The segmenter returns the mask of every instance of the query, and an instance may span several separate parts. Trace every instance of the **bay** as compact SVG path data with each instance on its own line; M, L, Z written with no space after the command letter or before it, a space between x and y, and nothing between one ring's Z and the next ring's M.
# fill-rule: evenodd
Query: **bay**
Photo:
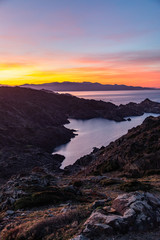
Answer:
M154 114L146 113L142 116L135 117L131 117L131 121L119 122L117 122L105 119L98 118L87 120L78 120L70 119L70 123L64 126L68 128L77 130L78 135L74 138L68 143L60 146L55 149L54 153L60 154L65 156L65 160L63 162L61 167L62 169L67 166L73 164L76 160L85 155L90 153L93 149L95 147L107 146L110 142L115 140L117 139L128 132L128 130L139 125L143 122L145 118L152 115L153 116L159 116L158 114Z
M117 139L128 132L128 130L139 125L143 122L146 117L151 116L158 116L158 114L145 113L143 116L133 117L131 115L131 121L117 122L105 119L98 118L87 120L78 120L70 119L70 123L65 125L67 128L76 130L78 135L74 138L68 143L58 147L54 150L54 154L57 153L65 156L65 160L63 162L61 167L62 169L67 166L74 163L78 159L83 156L90 153L93 149L95 147L107 146L110 142ZM62 92L59 93L67 93L83 98L88 99L101 100L107 102L111 102L117 105L126 104L130 102L134 102L138 103L148 98L153 101L160 102L160 90L140 90L136 91L96 91Z

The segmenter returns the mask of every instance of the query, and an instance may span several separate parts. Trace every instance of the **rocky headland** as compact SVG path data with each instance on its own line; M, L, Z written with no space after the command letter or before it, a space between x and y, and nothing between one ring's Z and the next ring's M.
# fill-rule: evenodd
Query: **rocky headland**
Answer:
M160 104L153 102L148 99L139 104L132 103L118 106L100 101L80 99L69 95L62 95L44 91L38 91L30 89L1 87L0 92L0 109L1 113L0 126L0 145L1 149L0 160L0 174L1 178L0 199L0 239L5 240L54 240L111 240L115 239L119 240L138 239L159 240L160 232L160 127L160 117L155 118L149 117L139 126L128 131L128 133L106 147L96 148L92 153L77 160L73 166L69 166L63 171L58 169L64 157L51 154L54 147L69 141L74 135L74 131L67 129L63 126L71 117L85 119L96 117L102 117L118 121L123 121L125 117L141 115L145 112L160 113Z

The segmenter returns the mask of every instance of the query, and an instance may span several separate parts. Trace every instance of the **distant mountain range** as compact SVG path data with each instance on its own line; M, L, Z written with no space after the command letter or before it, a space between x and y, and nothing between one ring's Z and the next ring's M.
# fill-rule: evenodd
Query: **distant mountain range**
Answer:
M54 82L52 83L48 83L36 85L37 84L25 84L20 86L29 88L38 89L44 89L54 91L109 91L128 90L154 90L155 88L146 88L135 86L137 87L123 85L119 85L115 84L116 85L110 85L108 84L104 85L99 83L83 82L82 83L76 82L64 82L60 83L58 82Z

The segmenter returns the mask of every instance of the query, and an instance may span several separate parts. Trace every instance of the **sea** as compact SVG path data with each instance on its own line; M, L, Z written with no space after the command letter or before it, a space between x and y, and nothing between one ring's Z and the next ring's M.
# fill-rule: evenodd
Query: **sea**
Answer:
M160 114L146 113L142 116L134 117L130 115L131 121L117 122L110 120L99 118L92 119L88 120L81 120L69 119L70 123L65 125L66 128L72 129L76 130L77 135L68 143L55 148L53 154L57 153L66 157L62 164L61 168L63 169L67 166L72 164L78 159L83 156L92 152L94 147L98 147L99 148L103 146L107 146L111 142L117 139L128 132L128 130L139 125L143 122L146 117L151 116L159 116ZM61 92L73 95L78 97L88 99L101 100L107 102L111 102L117 105L126 104L130 102L134 102L139 103L147 98L153 101L160 102L160 90L137 90L139 91L133 90L135 91L92 91L86 92L82 91L78 92Z
M153 101L160 102L160 90L130 90L128 91L79 91L61 92L57 92L64 94L64 93L69 94L82 98L88 99L101 100L106 102L110 102L115 104L118 105L122 104L126 104L130 102L134 102L138 103L148 98Z

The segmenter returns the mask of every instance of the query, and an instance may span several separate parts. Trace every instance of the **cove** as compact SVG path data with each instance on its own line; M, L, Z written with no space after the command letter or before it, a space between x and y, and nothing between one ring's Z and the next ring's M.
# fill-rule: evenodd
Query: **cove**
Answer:
M151 116L159 116L159 114L145 113L144 115L136 117L130 117L132 121L129 121L117 122L105 119L99 118L92 119L88 120L81 120L69 119L70 123L65 125L67 128L76 130L78 135L77 135L68 143L60 146L55 149L53 154L57 153L65 156L65 159L62 164L61 168L63 169L67 166L73 164L76 160L85 155L90 153L93 149L94 147L98 147L99 148L103 146L106 146L111 142L117 139L128 132L128 130L139 125L143 122L146 117Z

